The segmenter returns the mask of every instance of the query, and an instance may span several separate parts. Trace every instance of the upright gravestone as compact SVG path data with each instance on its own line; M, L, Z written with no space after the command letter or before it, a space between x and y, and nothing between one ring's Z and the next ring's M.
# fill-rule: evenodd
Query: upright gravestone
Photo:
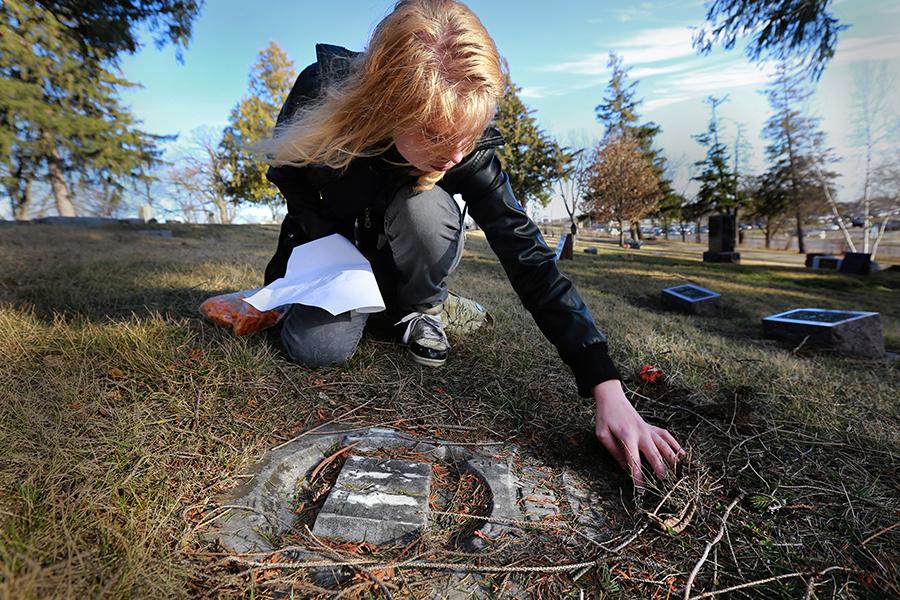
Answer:
M144 223L148 222L154 218L153 213L153 207L148 204L144 204L139 207L139 217Z
M703 253L703 262L719 262L740 263L740 254L735 251L736 231L736 220L734 215L719 214L710 216L708 222L709 231L708 238L708 251Z
M566 237L566 240L562 250L561 259L566 260L573 260L574 256L574 242L575 234L573 233Z
M568 234L561 234L555 250L556 260L572 260L572 245L571 236ZM568 255L566 251L568 247Z
M670 308L693 314L710 314L716 312L720 305L720 294L694 284L686 284L664 289L661 294L663 304Z
M853 252L846 252L838 267L839 272L863 275L869 275L872 270L871 254L867 253Z
M840 353L866 358L882 358L885 352L880 314L876 312L846 311L812 308L801 308L762 318L762 330L765 337L830 349Z

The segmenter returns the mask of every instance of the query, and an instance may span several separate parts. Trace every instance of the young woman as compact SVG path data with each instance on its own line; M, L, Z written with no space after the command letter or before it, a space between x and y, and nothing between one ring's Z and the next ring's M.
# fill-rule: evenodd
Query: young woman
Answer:
M458 263L463 243L463 216L452 196L460 194L470 215L484 232L522 302L574 375L580 395L595 399L597 436L637 484L641 486L640 454L661 478L683 450L666 430L647 425L624 396L617 370L607 352L607 341L569 279L559 272L553 254L514 196L494 149L504 141L498 131L489 125L503 91L501 63L496 47L478 18L463 4L453 0L402 0L376 28L365 52L357 53L335 46L317 44L317 61L302 71L280 113L274 138L262 147L271 166L267 176L285 196L289 212L282 225L277 251L266 269L266 284L283 275L293 247L336 232L353 241L370 260L388 307L402 311L403 341L415 361L437 367L447 359L449 348L440 314L448 294L446 279ZM367 317L352 311L336 317L318 308L294 305L283 322L282 341L291 358L310 367L346 360L355 351Z

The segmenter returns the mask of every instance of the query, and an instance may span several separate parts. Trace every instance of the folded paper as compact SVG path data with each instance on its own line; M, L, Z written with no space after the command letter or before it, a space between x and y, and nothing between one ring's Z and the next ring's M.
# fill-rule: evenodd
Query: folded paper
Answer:
M290 304L301 304L320 307L334 315L353 310L362 313L372 313L384 310L385 306L370 264L367 260L351 242L338 233L294 247L288 262L285 275L244 300L258 310L263 311Z

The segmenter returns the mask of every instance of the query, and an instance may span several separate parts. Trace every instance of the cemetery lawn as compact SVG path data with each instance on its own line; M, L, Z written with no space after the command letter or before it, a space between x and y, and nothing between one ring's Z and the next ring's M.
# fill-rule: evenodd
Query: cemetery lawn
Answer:
M347 365L311 371L288 362L270 333L240 338L201 320L196 307L210 295L257 286L278 234L274 226L168 226L172 239L145 236L128 226L88 229L41 225L1 225L0 236L0 596L9 598L90 597L269 597L268 581L291 573L223 565L221 552L197 537L215 497L269 448L321 422L392 426L419 435L471 441L509 439L554 465L566 464L622 488L609 521L615 545L637 534L615 554L582 542L550 555L537 550L526 564L549 566L602 558L586 571L511 575L537 597L577 597L603 590L610 597L681 597L696 565L691 595L745 585L725 598L874 598L900 595L900 445L900 371L896 360L863 360L774 343L760 338L760 317L800 307L879 311L888 350L900 351L900 272L859 277L786 266L703 264L696 259L606 249L563 264L608 336L630 397L650 422L669 428L690 452L690 465L637 501L626 480L591 437L592 403L577 397L571 375L521 306L484 239L472 235L452 288L488 307L497 321L494 328L455 342L450 359L442 370L414 366L393 342L368 335ZM699 317L665 312L658 291L688 281L724 294L721 315ZM377 573L384 587L361 575L355 582L358 597L376 597L388 589L399 599L436 573L397 568ZM649 514L661 504L674 514L683 506L686 527L661 528ZM502 556L454 557L463 569L505 564ZM657 366L665 375L653 384L637 376L645 363ZM299 575L298 596L315 596L309 580ZM704 549L724 530L704 561Z

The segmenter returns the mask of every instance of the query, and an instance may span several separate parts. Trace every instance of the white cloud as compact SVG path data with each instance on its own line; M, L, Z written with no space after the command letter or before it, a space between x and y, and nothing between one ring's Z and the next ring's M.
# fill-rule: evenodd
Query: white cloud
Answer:
M524 98L538 99L546 97L547 93L545 86L523 86L520 91L519 95Z
M695 51L692 45L692 33L689 27L671 27L641 30L631 37L609 44L609 49L622 55L625 65L640 65L651 64L682 57L695 55ZM601 75L607 72L608 52L590 54L581 59L548 66L541 70L555 72L567 72L586 75ZM671 69L663 72L670 72L678 67L656 67L660 69ZM643 76L651 76L657 73L647 73ZM633 76L641 76L634 72Z
M629 76L636 79L652 77L659 75L683 71L688 69L692 66L686 62L675 64L663 67L642 67L630 70Z
M900 58L900 40L895 36L882 36L873 38L853 37L842 39L839 43L834 59L834 63L847 63L866 60L890 60Z
M615 50L621 53L626 64L636 65L659 62L676 58L695 55L695 51L692 45L692 30L687 27L668 27L642 30L635 35L612 45Z
M721 90L726 91L738 87L765 83L769 78L773 67L761 68L754 64L740 63L718 66L715 70L694 71L679 77L674 80L671 85L688 96L701 94Z
M692 99L692 96L680 94L678 95L657 97L647 101L643 104L643 108L648 112L651 112L662 107Z

